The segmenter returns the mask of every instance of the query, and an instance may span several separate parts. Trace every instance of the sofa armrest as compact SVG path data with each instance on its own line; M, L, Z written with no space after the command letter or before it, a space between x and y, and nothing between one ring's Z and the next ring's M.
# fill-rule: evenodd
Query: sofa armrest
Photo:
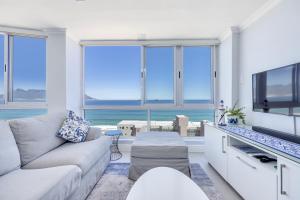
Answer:
M89 141L94 140L100 137L101 137L102 133L101 134L101 129L99 128L94 127L90 127L89 130L88 135L87 133L86 141Z

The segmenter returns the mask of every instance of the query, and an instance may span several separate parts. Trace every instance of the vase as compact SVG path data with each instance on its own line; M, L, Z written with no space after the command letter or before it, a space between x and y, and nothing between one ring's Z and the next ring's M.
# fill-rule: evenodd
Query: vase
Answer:
M233 125L237 125L239 121L238 122L238 117L236 116L228 116L227 118L228 124Z

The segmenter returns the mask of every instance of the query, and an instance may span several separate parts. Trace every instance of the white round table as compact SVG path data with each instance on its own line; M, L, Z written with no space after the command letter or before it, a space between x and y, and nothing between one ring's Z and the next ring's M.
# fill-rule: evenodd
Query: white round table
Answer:
M126 200L209 200L208 198L199 186L196 184L188 177L182 173L174 169L166 167L159 167L150 170L143 174L135 183L131 189L128 195Z

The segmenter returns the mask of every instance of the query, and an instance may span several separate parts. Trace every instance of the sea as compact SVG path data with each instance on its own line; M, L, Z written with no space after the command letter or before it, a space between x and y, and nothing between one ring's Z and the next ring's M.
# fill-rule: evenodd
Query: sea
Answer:
M117 125L120 121L125 120L138 120L147 121L147 110L132 110L100 109L86 109L84 113L85 119L89 121L93 125ZM202 109L184 110L180 109L164 110L150 110L150 121L173 121L176 117L176 115L184 115L188 117L190 121L195 122L199 122L203 120L214 121L214 109ZM36 116L37 115L42 115L47 113L47 109L0 109L0 119L4 120ZM141 105L141 101L137 100L128 100L124 101L116 100L109 100L101 101L92 99L94 100L86 100L86 105L90 105L129 106L136 106ZM165 103L173 103L173 101L167 100L151 100L146 103L158 104ZM200 101L196 101L186 102L187 103L209 103L205 100Z
M113 109L97 110L90 110L86 109L85 112L85 119L89 121L94 125L117 125L120 121L125 120L138 120L147 121L147 110L117 110ZM214 121L214 109L197 109L189 110L175 109L161 110L154 110L150 110L150 121L173 121L176 117L176 115L184 115L188 117L190 121L195 122L199 122L205 120ZM113 106L136 106L141 105L141 100L108 100L102 101L90 99L85 101L86 105L99 105L103 106L108 105ZM175 103L171 100L149 100L144 103L155 104L160 104ZM209 103L209 100L189 100L184 103Z

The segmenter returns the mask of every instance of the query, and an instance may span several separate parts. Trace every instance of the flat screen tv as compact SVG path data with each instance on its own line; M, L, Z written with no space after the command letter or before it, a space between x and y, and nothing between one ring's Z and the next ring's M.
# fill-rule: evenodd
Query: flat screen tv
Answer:
M300 90L299 92L300 86L299 87L300 79L300 63L294 64L278 68L253 74L252 79L252 84L253 110L256 111L268 113L273 113L289 115L295 115L300 108Z

